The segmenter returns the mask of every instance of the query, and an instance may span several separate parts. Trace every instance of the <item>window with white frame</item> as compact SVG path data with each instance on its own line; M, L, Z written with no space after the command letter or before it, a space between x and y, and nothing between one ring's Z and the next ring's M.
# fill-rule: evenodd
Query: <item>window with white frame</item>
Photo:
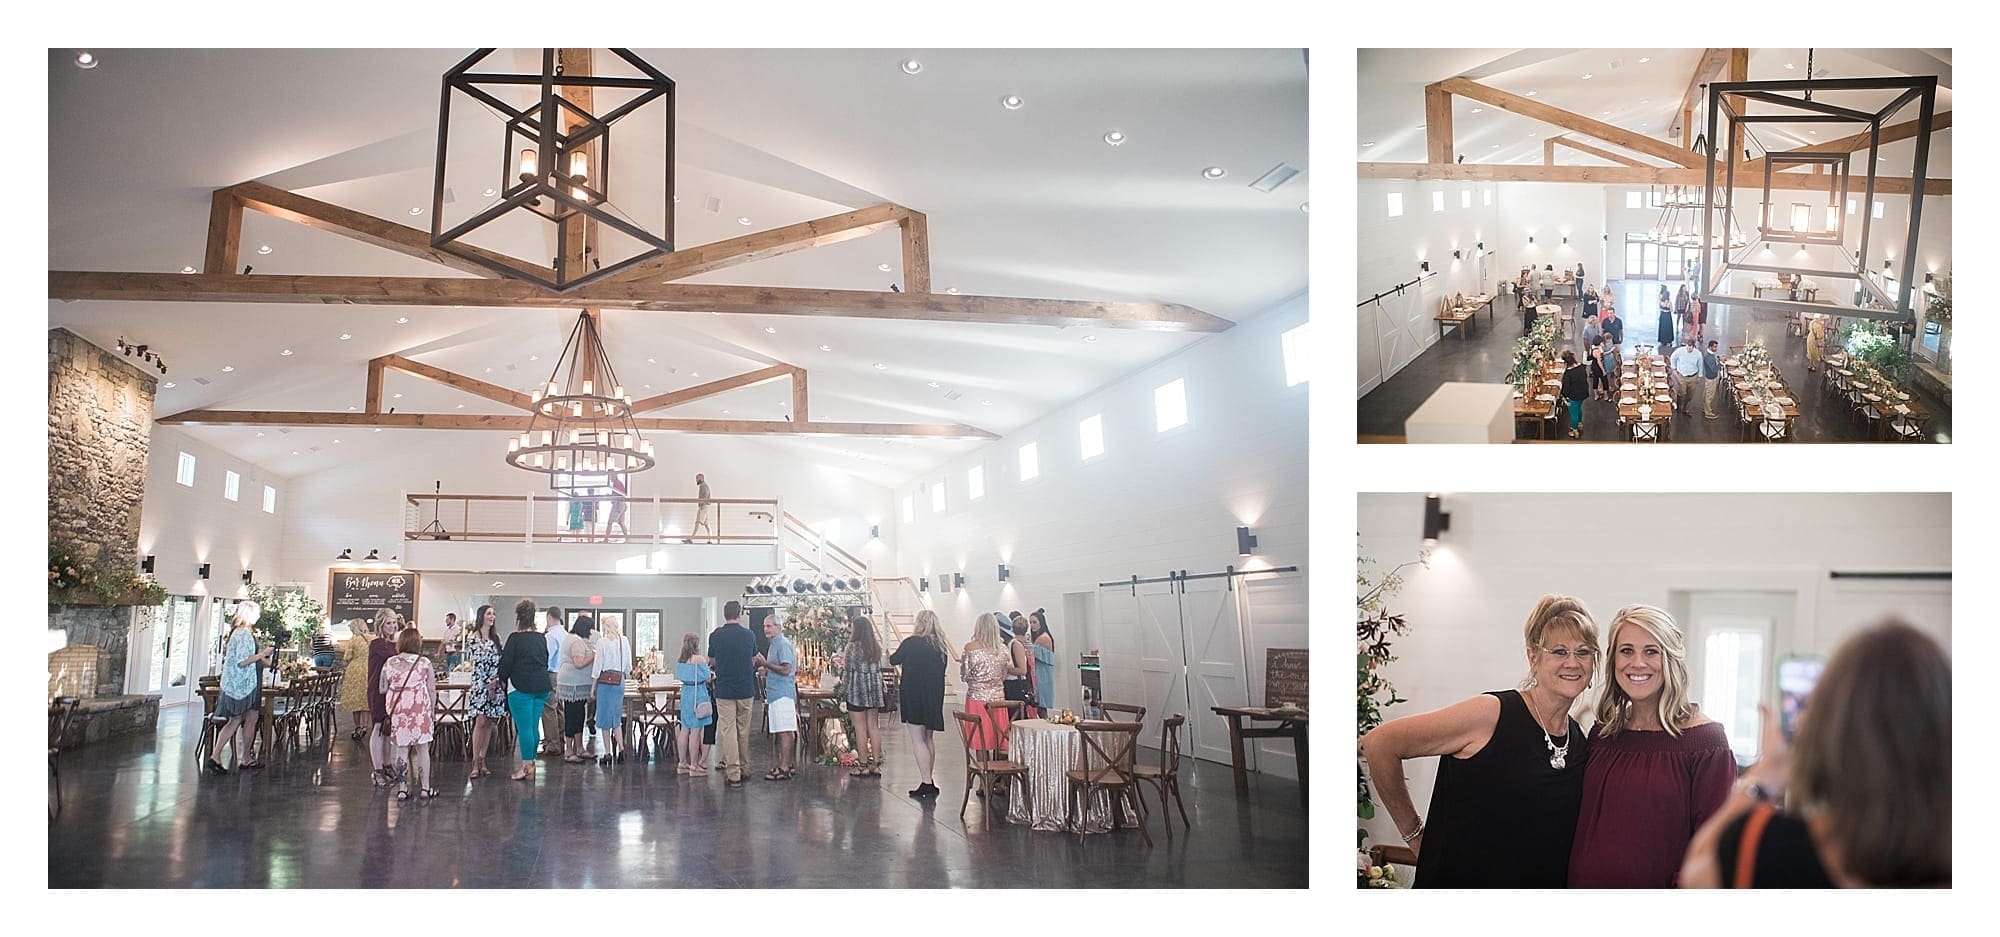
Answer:
M1461 190L1461 208L1472 208L1472 193L1470 189Z
M1101 415L1094 415L1079 422L1079 434L1081 458L1086 461L1104 453L1104 445Z
M944 484L941 482L932 487L932 496L931 500L934 512L941 513L945 510L946 501L945 496Z
M1482 190L1483 205L1489 207L1492 205L1492 199L1493 193L1492 189L1489 188Z
M1435 212L1440 212L1444 210L1445 204L1444 193L1441 191L1432 191L1432 210Z
M914 499L913 495L906 495L901 502L900 518L903 523L913 523L914 511L913 507Z
M1390 192L1386 194L1387 217L1392 218L1401 216L1403 212L1403 205L1402 194L1398 192Z
M1880 201L1873 202L1872 218L1878 220L1883 219L1885 207L1884 203Z
M275 488L271 486L264 486L263 490L262 509L264 513L275 513L276 500L277 494Z
M1156 431L1163 432L1186 424L1187 420L1184 379L1176 379L1155 389Z
M1288 388L1309 381L1307 351L1305 344L1308 338L1309 322L1282 333L1281 342L1286 381Z
M1846 214L1851 215L1857 214L1858 200L1850 197L1846 203Z
M176 482L182 486L193 487L195 481L196 463L196 457L186 452L180 452L177 467Z
M1037 443L1029 443L1022 446L1019 451L1020 480L1024 482L1037 478L1039 474L1038 453Z
M234 502L239 500L240 476L236 471L225 471L224 499Z
M1638 209L1642 207L1641 201L1642 197L1642 193L1637 190L1631 190L1626 193L1626 203L1625 207L1628 209Z
M978 500L984 496L983 465L970 468L967 472L967 500Z

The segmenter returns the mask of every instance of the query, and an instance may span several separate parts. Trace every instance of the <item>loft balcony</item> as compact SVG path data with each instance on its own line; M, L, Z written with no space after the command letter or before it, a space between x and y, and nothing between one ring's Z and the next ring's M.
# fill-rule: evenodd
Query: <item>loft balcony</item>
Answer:
M586 500L547 495L445 494L405 494L403 567L413 570L447 572L497 572L510 571L701 575L769 575L785 569L786 548L780 536L783 513L779 499L718 499L606 497Z

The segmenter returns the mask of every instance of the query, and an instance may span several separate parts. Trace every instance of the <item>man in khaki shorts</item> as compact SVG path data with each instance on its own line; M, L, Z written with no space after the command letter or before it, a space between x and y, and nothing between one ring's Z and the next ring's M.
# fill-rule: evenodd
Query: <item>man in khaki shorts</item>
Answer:
M798 726L797 714L796 655L792 644L782 635L782 616L775 612L766 619L763 629L769 643L766 652L754 656L753 660L764 674L767 716L767 731L775 736L777 744L776 767L763 777L773 781L790 779L794 773L795 738Z

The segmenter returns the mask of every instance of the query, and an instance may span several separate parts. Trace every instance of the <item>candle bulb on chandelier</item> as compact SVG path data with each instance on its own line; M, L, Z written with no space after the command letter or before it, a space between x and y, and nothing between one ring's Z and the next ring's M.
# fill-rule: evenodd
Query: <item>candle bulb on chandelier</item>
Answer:
M538 174L538 157L536 151L532 148L521 151L517 172L520 180L524 182L532 182Z
M580 183L587 181L588 175L589 158L586 152L579 151L571 153L570 168L570 175L573 182Z

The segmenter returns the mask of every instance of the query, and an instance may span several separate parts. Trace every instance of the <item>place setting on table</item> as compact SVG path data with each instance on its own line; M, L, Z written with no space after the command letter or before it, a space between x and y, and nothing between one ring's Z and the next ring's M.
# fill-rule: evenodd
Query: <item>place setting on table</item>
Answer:
M1617 401L1620 425L1627 428L1622 437L1628 441L1638 438L1659 440L1671 424L1673 413L1673 400L1664 359L1650 352L1651 346L1642 345L1630 361L1621 366Z

